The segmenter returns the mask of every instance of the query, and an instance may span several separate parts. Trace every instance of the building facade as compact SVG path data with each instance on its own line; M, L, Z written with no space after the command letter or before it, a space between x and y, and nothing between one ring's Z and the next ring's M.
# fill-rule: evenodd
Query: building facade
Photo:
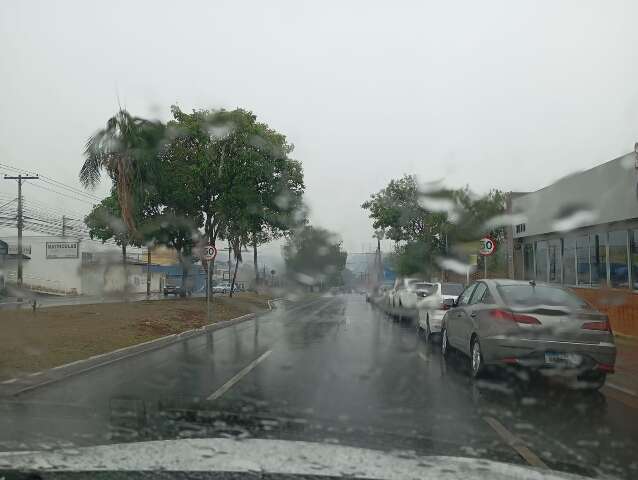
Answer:
M599 308L609 310L614 302L625 306L638 305L635 299L638 292L638 155L631 153L593 168L564 178L538 191L524 194L513 194L510 199L512 219L510 250L514 278L561 284L572 288L579 294L596 304ZM630 317L631 331L638 333L638 315L634 321L633 313L622 313L621 317Z

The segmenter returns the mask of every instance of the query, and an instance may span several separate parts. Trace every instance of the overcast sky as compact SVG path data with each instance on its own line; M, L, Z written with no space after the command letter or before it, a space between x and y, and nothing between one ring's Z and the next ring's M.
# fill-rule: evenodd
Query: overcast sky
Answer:
M566 174L596 165L632 150L638 135L638 64L636 60L638 1L470 1L466 2L280 1L122 1L94 2L6 0L0 6L0 162L32 170L77 187L84 142L121 104L133 114L167 119L171 103L188 110L195 108L244 107L287 136L296 146L293 156L303 162L312 221L340 233L348 250L357 251L372 244L370 222L360 204L389 181L406 173L415 173L424 181L443 179L450 186L468 185L478 193L493 188L522 191L537 189ZM75 216L90 205L26 185L24 196ZM15 182L1 181L0 192L7 198L16 192ZM96 191L100 197L109 189L106 183Z

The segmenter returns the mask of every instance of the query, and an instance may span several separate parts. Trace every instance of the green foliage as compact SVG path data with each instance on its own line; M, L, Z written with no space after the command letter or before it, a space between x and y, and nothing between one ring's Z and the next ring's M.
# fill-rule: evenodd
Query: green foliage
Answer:
M341 249L341 243L331 231L317 227L305 226L293 234L283 247L283 254L288 273L294 281L311 287L316 285L333 286L342 284L342 271L344 270L347 258L347 253Z
M107 120L105 128L98 131L88 139L84 150L85 161L79 173L80 182L86 187L95 187L100 180L102 171L106 172L111 179L118 198L120 215L131 237L136 235L137 225L135 216L149 195L153 195L153 189L156 177L155 172L156 158L164 142L165 126L160 122L155 122L132 116L126 110L120 110L116 115Z
M140 245L139 240L130 236L127 228L122 219L119 201L116 192L112 192L110 196L103 199L100 203L94 207L84 220L89 229L89 235L91 239L97 239L103 242L113 240L117 245L122 246L132 245L136 246Z
M500 227L491 227L486 225L490 219L502 214L505 209L505 195L496 189L481 197L475 195L467 188L456 190L437 188L420 188L415 175L406 175L398 180L391 180L387 187L372 195L370 199L362 204L362 208L368 210L373 223L373 228L386 237L396 242L395 251L392 257L392 263L398 274L403 275L420 274L428 276L440 270L437 264L438 257L457 256L466 262L466 245L478 245L478 239L488 233L501 243L504 239L504 229Z

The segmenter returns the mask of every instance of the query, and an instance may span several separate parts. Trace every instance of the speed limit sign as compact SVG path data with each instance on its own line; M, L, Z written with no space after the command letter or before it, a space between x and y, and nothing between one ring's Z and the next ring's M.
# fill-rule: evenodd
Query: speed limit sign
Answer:
M206 245L203 250L204 258L209 261L214 259L216 257L217 251L214 245Z
M482 256L490 256L495 252L496 248L496 242L492 237L486 236L480 240L479 254Z

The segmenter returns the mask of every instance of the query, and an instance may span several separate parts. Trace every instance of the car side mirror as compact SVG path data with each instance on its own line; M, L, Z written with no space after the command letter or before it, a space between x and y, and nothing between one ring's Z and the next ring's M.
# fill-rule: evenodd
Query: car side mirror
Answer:
M443 305L449 308L452 308L457 306L457 304L455 300L450 298L443 300Z

